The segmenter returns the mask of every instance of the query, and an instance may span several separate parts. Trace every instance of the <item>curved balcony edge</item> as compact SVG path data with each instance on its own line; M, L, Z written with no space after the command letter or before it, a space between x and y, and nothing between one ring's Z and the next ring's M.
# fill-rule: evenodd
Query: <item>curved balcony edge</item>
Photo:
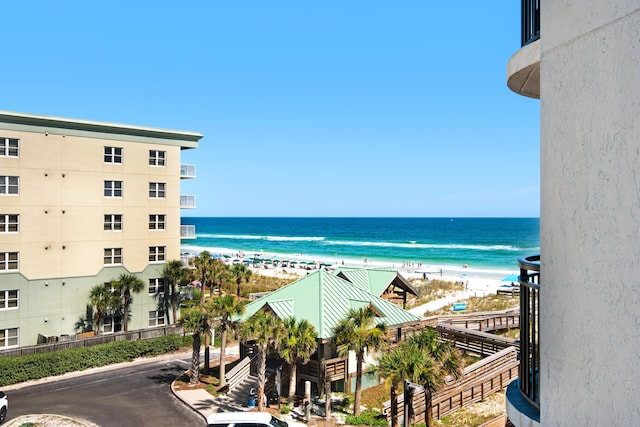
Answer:
M507 66L507 86L514 92L520 95L536 99L540 99L540 41L539 39L524 46L515 53L509 60Z
M540 427L540 416L539 409L533 405L520 393L519 380L516 380L507 386L505 397L507 415L510 421L517 427Z

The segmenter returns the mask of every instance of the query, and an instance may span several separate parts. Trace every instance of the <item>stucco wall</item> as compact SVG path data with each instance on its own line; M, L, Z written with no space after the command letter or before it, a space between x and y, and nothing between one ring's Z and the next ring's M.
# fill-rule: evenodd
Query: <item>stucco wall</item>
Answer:
M549 0L542 3L541 32L541 284L541 424L546 426L611 425L627 426L638 425L640 414L637 393L640 389L640 88L638 77L640 68L640 1L590 0Z

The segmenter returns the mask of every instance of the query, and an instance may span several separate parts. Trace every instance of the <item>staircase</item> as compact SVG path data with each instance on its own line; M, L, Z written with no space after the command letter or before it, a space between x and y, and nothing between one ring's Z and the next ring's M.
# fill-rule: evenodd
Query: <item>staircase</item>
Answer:
M248 400L251 388L254 388L257 392L257 376L253 375L249 375L247 378L235 387L224 396L218 397L234 410L232 411L244 411L248 410Z

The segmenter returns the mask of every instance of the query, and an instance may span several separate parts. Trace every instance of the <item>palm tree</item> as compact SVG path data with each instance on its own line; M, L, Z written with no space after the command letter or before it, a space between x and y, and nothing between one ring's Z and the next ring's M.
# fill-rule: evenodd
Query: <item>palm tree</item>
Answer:
M224 360L226 351L226 347L227 331L233 326L232 318L237 315L240 315L244 313L244 305L241 304L237 298L230 294L226 294L212 299L209 305L208 310L220 325L221 335L220 361L219 366L219 378L221 386L225 385L225 368L226 368Z
M201 284L200 301L200 306L203 307L204 305L205 297L204 293L205 289L205 285L209 282L211 274L211 266L213 259L208 251L204 250L199 255L194 258L194 264L198 272Z
M350 351L355 352L356 358L356 386L354 404L354 415L360 415L360 408L362 385L362 368L365 352L379 350L386 344L385 333L385 326L380 323L374 326L375 316L375 312L371 306L367 306L359 309L351 309L347 312L346 316L337 323L333 330L340 357L347 357Z
M239 299L241 295L240 286L243 281L248 282L253 272L242 264L235 264L231 267L230 272L232 277L236 283L236 295Z
M91 304L87 304L85 314L84 316L80 316L78 320L74 325L74 329L82 333L89 332L94 330L93 326L94 312L93 306Z
M378 360L378 365L374 367L373 372L385 379L385 383L390 387L391 411L391 427L397 427L397 399L399 386L405 379L415 383L422 383L423 377L423 371L433 364L428 359L426 352L421 351L409 343L405 341L392 351L384 353Z
M229 280L229 267L225 263L218 259L213 259L210 266L211 271L210 280L210 297L213 297L214 289L215 288L221 289L221 285Z
M116 296L102 284L97 284L90 289L89 300L90 304L94 307L93 313L93 326L95 329L97 335L100 335L102 320L105 315L114 310L118 303Z
M123 315L123 330L128 332L128 327L129 309L132 302L133 301L132 294L141 292L145 286L144 282L134 274L130 274L122 273L119 277L114 286L121 298L121 307Z
M433 420L432 399L433 395L444 383L447 376L448 375L456 379L460 377L462 370L462 361L458 352L452 342L440 340L437 333L431 329L424 329L420 334L410 337L407 341L407 345L422 353L424 358L423 365L419 376L415 382L422 385L425 393L426 411L425 418L427 427L433 427Z
M306 319L302 319L298 321L293 317L289 317L284 320L285 334L280 342L279 353L290 366L290 380L288 398L289 404L292 404L295 396L297 381L297 363L306 364L317 347L317 333L314 326Z
M165 306L170 307L172 311L172 324L177 324L177 311L180 300L180 296L178 286L183 275L183 266L181 260L173 260L166 263L163 271L163 275L166 283L164 300Z
M199 382L200 351L202 335L208 332L210 328L209 321L209 314L200 308L195 308L185 311L182 315L178 323L187 332L193 334L192 352L190 376L190 384L196 384Z
M284 329L284 325L281 319L273 315L267 314L263 311L258 311L242 325L241 335L245 340L253 337L258 347L258 360L259 364L258 369L258 411L264 411L264 391L266 380L266 361L270 347L275 347L285 333Z

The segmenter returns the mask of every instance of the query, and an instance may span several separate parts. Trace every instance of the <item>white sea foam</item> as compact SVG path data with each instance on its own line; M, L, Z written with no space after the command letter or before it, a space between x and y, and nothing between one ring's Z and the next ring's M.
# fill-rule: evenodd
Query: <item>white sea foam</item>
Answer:
M217 234L208 234L205 233L201 234L197 234L197 237L202 238L222 239L239 240L257 240L280 241L321 241L325 239L324 237L306 236L272 236L250 235Z
M449 244L442 244L410 243L379 242L359 241L343 241L325 240L322 244L329 245L360 246L367 247L388 247L416 249L462 249L467 250L490 251L500 250L509 251L518 251L522 249L520 248L508 245L471 245Z

